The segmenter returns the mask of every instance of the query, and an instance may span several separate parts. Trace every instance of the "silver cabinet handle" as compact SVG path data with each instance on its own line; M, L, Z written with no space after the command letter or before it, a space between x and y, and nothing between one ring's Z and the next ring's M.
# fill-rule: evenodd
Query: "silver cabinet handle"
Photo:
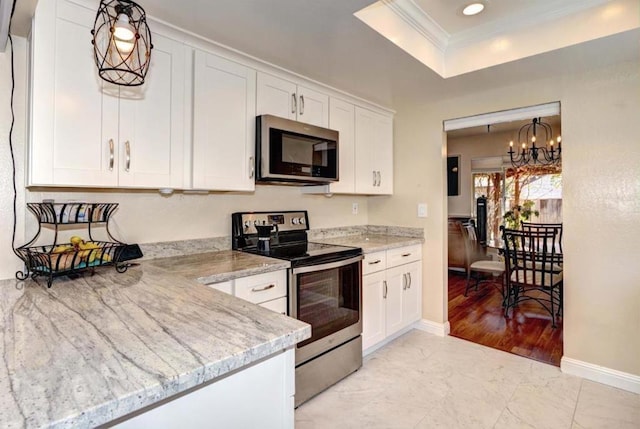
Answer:
M403 273L403 290L406 290L408 285L407 274L405 273Z
M378 182L377 186L380 187L381 185L381 175L380 171L377 171Z
M378 185L376 185L377 180L376 171L373 171L373 185L374 187Z
M254 292L258 292L265 291L271 289L275 287L275 284L270 284L266 286L261 288L252 288L251 291Z
M110 139L109 142L109 149L110 153L109 158L109 170L112 171L114 166L114 143L113 139Z
M387 297L387 293L388 291L387 286L387 282L385 279L383 282L383 298L386 299Z
M249 159L249 178L252 179L254 178L255 170L255 165L254 158L252 155Z
M379 259L374 261L368 262L369 265L373 265L377 264L381 262L381 259L380 261Z
M291 113L294 114L296 113L297 107L297 103L296 94L294 93L292 93L292 108Z
M412 282L411 273L407 273L408 280L408 284L407 288L409 288L410 290Z
M127 141L125 143L125 152L126 158L125 167L125 171L129 172L130 170L131 158L130 147L130 143L131 142Z
M304 113L304 106L305 108L304 101L304 96L302 95L300 95L300 115L303 115Z

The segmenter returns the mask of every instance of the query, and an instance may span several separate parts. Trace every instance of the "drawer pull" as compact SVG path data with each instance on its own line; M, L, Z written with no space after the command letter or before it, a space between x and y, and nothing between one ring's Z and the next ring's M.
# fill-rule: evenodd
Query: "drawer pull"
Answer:
M379 263L382 261L379 259L374 261L368 262L369 265L374 265Z
M411 253L406 253L401 255L402 257L406 257L411 256Z
M251 291L254 292L258 292L265 291L270 289L275 288L276 285L275 284L271 284L261 288L252 288Z

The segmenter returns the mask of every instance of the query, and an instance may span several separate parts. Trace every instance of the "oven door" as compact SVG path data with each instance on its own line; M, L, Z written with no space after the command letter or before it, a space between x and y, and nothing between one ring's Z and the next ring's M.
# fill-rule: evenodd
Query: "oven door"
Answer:
M362 331L362 319L361 315L362 301L362 274L361 267L362 255L346 260L296 268L291 269L289 288L290 295L289 311L291 316L310 324L312 329L312 337L298 344L296 355L296 364L302 363L346 342L359 336Z

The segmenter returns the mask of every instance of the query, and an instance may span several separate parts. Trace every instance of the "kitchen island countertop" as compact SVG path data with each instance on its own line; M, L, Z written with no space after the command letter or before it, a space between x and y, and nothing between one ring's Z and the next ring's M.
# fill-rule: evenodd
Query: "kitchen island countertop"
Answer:
M33 428L92 427L103 424L245 367L291 347L310 336L309 325L218 291L198 283L195 279L221 275L224 280L223 266L238 268L242 276L279 268L270 258L246 259L230 251L196 257L171 258L174 267L161 260L147 261L120 274L110 267L98 268L93 276L87 273L73 280L63 277L55 280L49 290L44 282L7 280L0 281L0 315L2 322L0 349L3 359L0 369L0 426ZM206 265L208 258L222 263L207 270ZM200 269L189 279L189 264Z

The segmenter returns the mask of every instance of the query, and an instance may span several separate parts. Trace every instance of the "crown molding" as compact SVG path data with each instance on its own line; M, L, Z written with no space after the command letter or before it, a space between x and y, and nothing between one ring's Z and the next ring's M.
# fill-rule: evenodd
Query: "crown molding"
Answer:
M412 0L380 0L382 4L388 8L408 25L419 33L423 37L432 44L439 50L444 53L449 44L450 34L443 29L436 21L427 14Z

